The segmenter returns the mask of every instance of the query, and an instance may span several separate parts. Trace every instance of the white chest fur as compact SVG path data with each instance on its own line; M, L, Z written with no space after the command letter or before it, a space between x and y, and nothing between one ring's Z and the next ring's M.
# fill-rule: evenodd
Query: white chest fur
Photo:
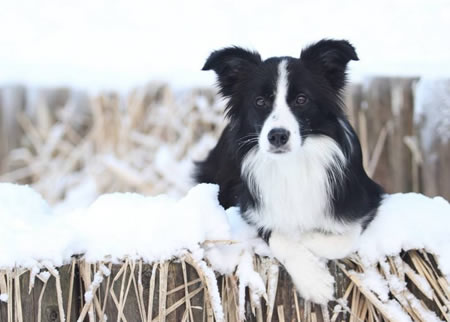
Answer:
M299 233L316 229L324 230L334 233L341 233L346 230L346 225L338 222L330 216L331 206L330 202L331 194L331 184L328 170L333 169L332 173L336 176L342 175L341 168L345 161L345 157L333 139L325 136L308 137L297 152L279 155L270 155L258 149L252 150L243 162L242 174L248 181L252 195L259 197L260 207L249 211L246 215L250 221L258 227L290 235L299 236Z

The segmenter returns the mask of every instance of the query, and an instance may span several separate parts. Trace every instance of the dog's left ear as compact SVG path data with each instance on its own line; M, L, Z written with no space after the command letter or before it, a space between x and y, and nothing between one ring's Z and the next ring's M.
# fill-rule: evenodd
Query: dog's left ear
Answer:
M238 47L228 47L212 52L201 70L214 70L218 76L218 80L221 92L225 96L231 96L239 83L252 68L261 63L261 56L256 52L251 51Z
M345 86L346 80L346 73L347 65L350 60L359 60L354 47L347 40L338 40L324 39L306 48L301 52L300 59L313 68L320 71L325 77L333 88L339 91Z

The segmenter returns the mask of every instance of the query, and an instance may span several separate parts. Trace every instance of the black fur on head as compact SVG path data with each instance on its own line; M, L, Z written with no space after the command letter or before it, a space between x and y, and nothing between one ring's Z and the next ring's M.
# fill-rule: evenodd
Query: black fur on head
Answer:
M218 76L218 80L221 91L221 94L227 97L231 96L239 85L240 82L244 80L246 75L257 65L261 63L261 58L259 54L239 47L234 46L215 51L211 54L205 63L202 70L214 70Z
M359 60L354 47L347 40L336 40L324 39L302 50L300 59L308 63L309 66L322 74L329 82L332 87L336 90L342 90L346 82L346 73L347 65L350 60Z

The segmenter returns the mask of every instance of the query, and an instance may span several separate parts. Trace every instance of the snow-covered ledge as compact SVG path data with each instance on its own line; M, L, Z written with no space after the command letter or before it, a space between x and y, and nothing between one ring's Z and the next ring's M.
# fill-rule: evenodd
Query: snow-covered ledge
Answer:
M336 271L337 285L342 284L343 272L351 282L337 290L340 300L332 307L333 311L312 306L299 298L286 278L285 272L280 272L265 243L258 238L256 232L243 221L235 208L224 210L217 201L218 186L203 184L193 187L184 198L177 200L167 196L147 197L132 193L114 193L101 196L89 207L58 214L30 187L0 183L0 321L23 317L22 311L31 304L23 299L20 290L33 294L36 279L41 281L34 305L39 315L52 314L81 319L96 316L100 321L108 314L126 318L126 313L149 322L158 315L159 319L177 319L177 310L182 310L181 317L193 320L200 314L219 321L255 316L258 321L273 316L289 319L299 314L316 314L318 320L336 317L340 314L351 314L362 317L372 314L399 321L415 319L431 321L448 316L450 299L450 204L440 196L432 199L416 193L390 195L385 198L379 214L363 235L358 251L349 258L332 264ZM55 290L56 306L43 308L46 287ZM365 311L353 306L356 301L366 301ZM284 312L280 303L295 309ZM420 291L414 295L409 284L413 285ZM178 292L184 293L176 300L172 298ZM250 301L245 304L247 287ZM204 295L200 301L196 296L202 291ZM80 302L75 294L83 295ZM282 302L288 299L292 304ZM110 305L115 311L111 314Z

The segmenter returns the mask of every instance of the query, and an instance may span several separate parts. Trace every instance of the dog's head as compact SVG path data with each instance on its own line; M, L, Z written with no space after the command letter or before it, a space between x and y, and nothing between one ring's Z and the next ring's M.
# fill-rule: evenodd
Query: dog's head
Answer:
M294 153L300 151L303 143L312 135L324 135L334 137L345 119L341 101L341 93L345 85L347 64L351 60L358 60L354 47L346 40L322 40L302 50L300 58L286 57L275 57L262 61L259 53L236 47L230 47L213 52L204 65L203 70L214 70L218 77L218 84L222 95L229 99L227 106L227 115L237 136L236 141L240 148L247 151L257 145L262 152L270 155Z

